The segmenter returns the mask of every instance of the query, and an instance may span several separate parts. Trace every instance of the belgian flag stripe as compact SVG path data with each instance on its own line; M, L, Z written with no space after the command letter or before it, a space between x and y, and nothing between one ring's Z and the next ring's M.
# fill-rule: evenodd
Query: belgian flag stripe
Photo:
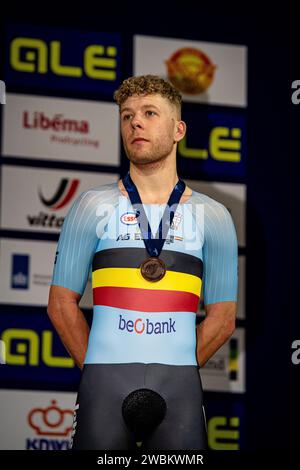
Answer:
M94 289L100 287L125 287L139 289L159 291L174 291L191 293L199 297L200 295L202 280L198 277L190 274L168 271L162 279L156 282L152 282L145 279L142 275L140 269L132 268L102 268L92 273L92 285Z
M147 312L174 312L178 311L192 312L196 313L199 301L199 296L191 293L185 292L167 291L140 289L121 287L98 287L93 290L94 300L94 305L100 305L123 309Z
M149 255L146 248L139 248L129 247L127 248L118 248L102 250L95 253L92 266L93 271L104 268L138 268L145 259L149 257ZM203 264L201 259L185 253L169 250L163 250L160 255L159 258L164 261L168 271L175 271L200 277L202 280L203 268Z

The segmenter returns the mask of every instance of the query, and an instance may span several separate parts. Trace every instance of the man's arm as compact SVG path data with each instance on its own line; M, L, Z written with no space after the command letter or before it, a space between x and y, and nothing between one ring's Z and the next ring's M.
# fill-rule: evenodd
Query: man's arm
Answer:
M48 314L62 341L78 366L82 369L87 349L89 333L89 327L83 314L78 305L86 286L97 244L103 233L109 211L107 205L103 204L103 213L99 210L102 198L102 191L93 189L82 193L74 202L65 219L60 235L55 258L52 282L49 295Z
M199 366L203 367L205 364L221 346L225 343L235 330L235 323L237 307L237 303L232 301L224 301L210 304L205 307L206 315L205 319L197 326L197 361Z
M238 246L236 233L232 218L225 206L207 197L205 205L204 218L203 270L203 297L205 308L206 316L202 323L197 327L197 361L201 368L208 360L228 339L232 334L235 328L235 322L237 307L238 269Z
M78 305L81 295L69 289L60 286L52 285L50 289L48 307L48 314L64 345L80 369L82 369L87 349L89 333L90 329L84 316Z

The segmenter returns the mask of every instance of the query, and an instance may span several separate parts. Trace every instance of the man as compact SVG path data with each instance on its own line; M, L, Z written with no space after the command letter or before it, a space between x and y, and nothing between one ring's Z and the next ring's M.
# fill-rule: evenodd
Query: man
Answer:
M127 175L116 183L104 185L81 194L66 217L60 237L49 300L48 313L63 342L77 364L83 370L75 411L73 449L134 449L138 440L147 449L205 449L206 434L201 382L199 370L231 335L235 327L237 284L237 243L235 229L228 211L224 206L210 198L189 188L176 174L176 148L186 131L186 125L181 119L181 96L172 85L156 76L148 75L126 79L114 95L120 110L121 131L124 147L131 166ZM92 266L94 313L91 333L78 304L83 292ZM196 314L202 288L204 298L206 317L196 329Z

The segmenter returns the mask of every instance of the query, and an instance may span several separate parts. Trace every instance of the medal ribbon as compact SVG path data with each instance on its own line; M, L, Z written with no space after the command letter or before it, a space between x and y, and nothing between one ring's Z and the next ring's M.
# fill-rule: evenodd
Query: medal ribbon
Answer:
M159 257L166 239L161 237L163 233L167 234L174 217L175 211L186 186L185 182L179 178L174 188L167 203L164 213L160 222L158 231L155 238L152 237L152 233L150 225L145 212L144 207L137 189L136 186L132 180L129 171L122 180L123 184L127 191L132 205L136 213L137 220L141 231L146 248L151 257ZM138 204L140 210L138 210L134 206ZM158 233L159 238L156 237Z

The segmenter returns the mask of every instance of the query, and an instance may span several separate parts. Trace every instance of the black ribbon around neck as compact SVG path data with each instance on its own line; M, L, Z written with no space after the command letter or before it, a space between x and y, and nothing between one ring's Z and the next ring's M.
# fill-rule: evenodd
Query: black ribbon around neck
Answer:
M132 180L129 171L122 180L123 184L127 191L133 208L136 212L137 219L143 238L147 251L151 257L159 257L163 247L166 238L161 237L163 233L167 235L173 220L176 208L185 189L186 185L184 181L178 178L178 181L173 189L166 206L164 213L160 222L158 231L154 239L152 233L150 225L145 212L144 207L137 189L136 186ZM136 205L138 205L138 209L136 209Z

